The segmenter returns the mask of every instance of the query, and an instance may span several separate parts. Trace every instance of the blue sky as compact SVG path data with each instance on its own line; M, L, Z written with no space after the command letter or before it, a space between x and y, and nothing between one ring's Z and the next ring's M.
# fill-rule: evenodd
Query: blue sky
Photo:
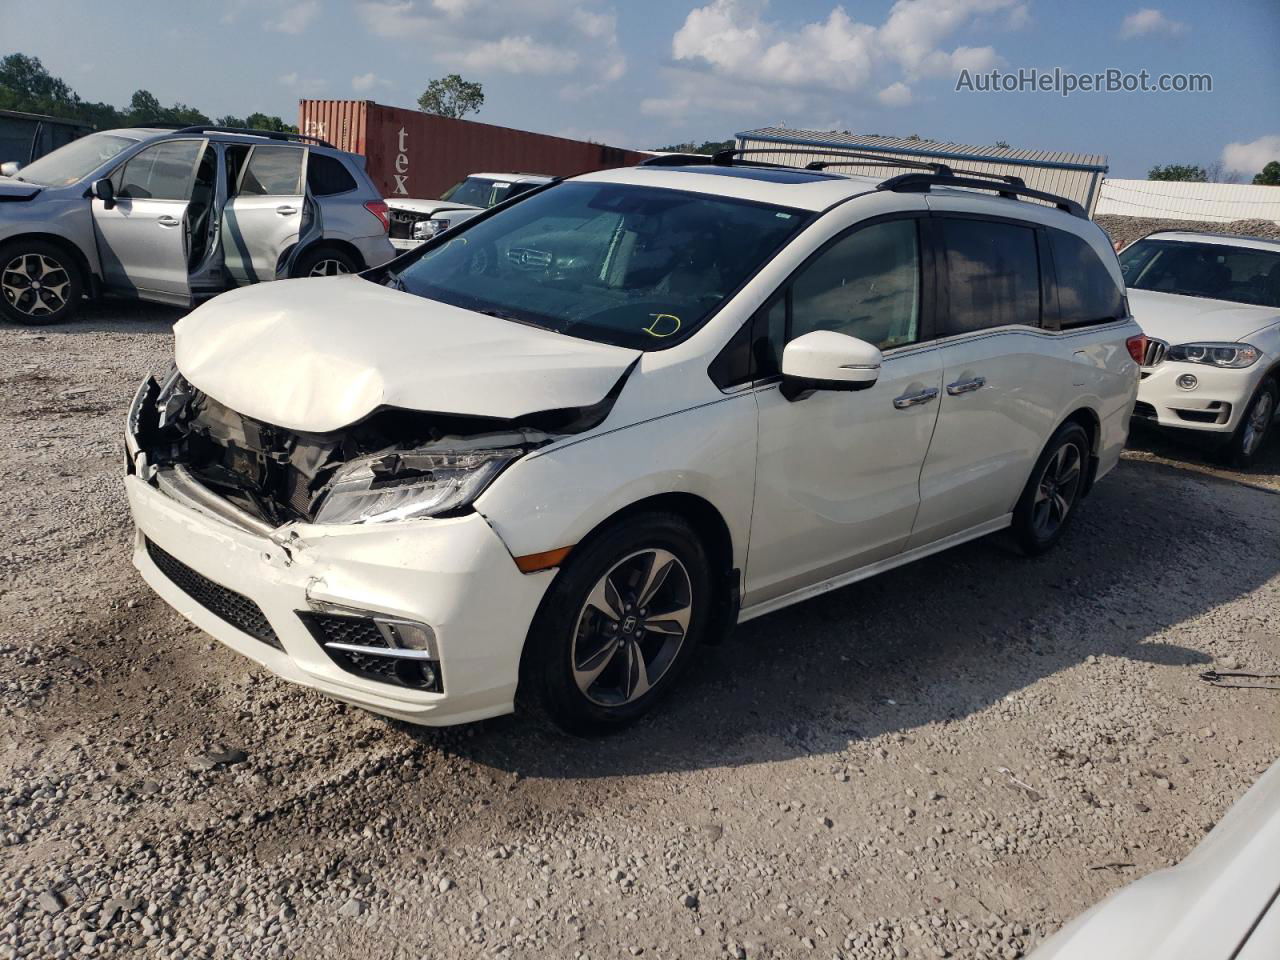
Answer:
M1280 158L1280 4L1275 0L1121 2L1045 0L856 0L837 5L827 0L370 0L231 0L203 5L145 0L50 0L43 4L0 0L1 53L20 51L38 56L85 98L122 104L141 86L167 103L180 100L213 115L262 111L296 119L298 97L363 98L410 107L429 79L452 71L483 82L488 100L477 120L637 147L729 137L737 131L767 124L919 136L975 144L1006 140L1013 146L1108 154L1113 177L1143 177L1152 163L1222 161L1249 176L1267 159ZM1038 68L1090 73L1108 69L1212 75L1212 93L957 93L959 69Z

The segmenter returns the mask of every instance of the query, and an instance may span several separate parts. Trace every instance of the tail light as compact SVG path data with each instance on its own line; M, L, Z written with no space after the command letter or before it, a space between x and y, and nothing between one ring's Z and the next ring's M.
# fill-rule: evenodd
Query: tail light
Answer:
M1141 366L1144 362L1148 340L1145 335L1141 334L1126 339L1126 345L1127 349L1134 362Z
M389 208L385 201L381 200L365 202L364 207L380 221L382 228L385 232L389 231L390 226L389 215Z

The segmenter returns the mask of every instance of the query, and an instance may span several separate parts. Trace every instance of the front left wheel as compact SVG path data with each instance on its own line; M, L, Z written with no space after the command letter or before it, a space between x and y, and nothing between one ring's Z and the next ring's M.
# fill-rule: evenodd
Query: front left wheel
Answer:
M600 531L575 549L552 585L531 628L524 680L527 690L559 727L574 734L602 733L623 727L641 717L673 686L706 631L713 605L708 556L696 533L684 519L671 513L646 513L629 517Z
M71 319L78 308L84 291L84 281L79 267L68 253L58 246L43 241L18 239L0 248L0 315L11 322L44 325L59 323Z

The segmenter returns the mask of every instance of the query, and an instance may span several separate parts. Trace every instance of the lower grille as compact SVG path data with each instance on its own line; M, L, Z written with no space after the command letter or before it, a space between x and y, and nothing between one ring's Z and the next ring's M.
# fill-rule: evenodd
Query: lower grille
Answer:
M298 614L309 630L322 644L332 642L368 647L388 648L387 641L373 620L367 617L306 613Z
M1157 411L1151 404L1136 400L1133 411L1133 416L1153 420L1157 419Z
M233 627L279 650L283 650L282 644L262 611L254 601L205 577L180 561L148 539L144 545L151 560L166 577L200 605Z
M299 617L331 661L343 671L366 679L429 692L442 692L441 677L438 662L405 655L406 651L394 650L373 619L367 617L299 612Z

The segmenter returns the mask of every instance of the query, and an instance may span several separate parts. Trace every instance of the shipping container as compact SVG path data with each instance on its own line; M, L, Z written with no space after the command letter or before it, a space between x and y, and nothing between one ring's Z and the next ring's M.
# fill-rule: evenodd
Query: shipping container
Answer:
M771 127L736 133L739 148L765 151L749 158L801 166L812 160L838 161L839 157L823 150L847 150L877 155L889 160L899 157L913 161L936 162L993 175L1022 177L1026 186L1076 200L1092 217L1099 194L1099 188L1109 168L1105 155L1022 149L1005 146L975 146L925 140L918 137L905 138ZM910 170L881 164L851 165L842 163L839 172L887 178Z
M437 198L466 175L476 172L515 172L569 176L589 171L637 164L651 154L593 143L529 132L468 120L456 119L364 101L346 100L301 100L299 106L299 131L328 141L336 147L365 156L372 180L386 198Z

